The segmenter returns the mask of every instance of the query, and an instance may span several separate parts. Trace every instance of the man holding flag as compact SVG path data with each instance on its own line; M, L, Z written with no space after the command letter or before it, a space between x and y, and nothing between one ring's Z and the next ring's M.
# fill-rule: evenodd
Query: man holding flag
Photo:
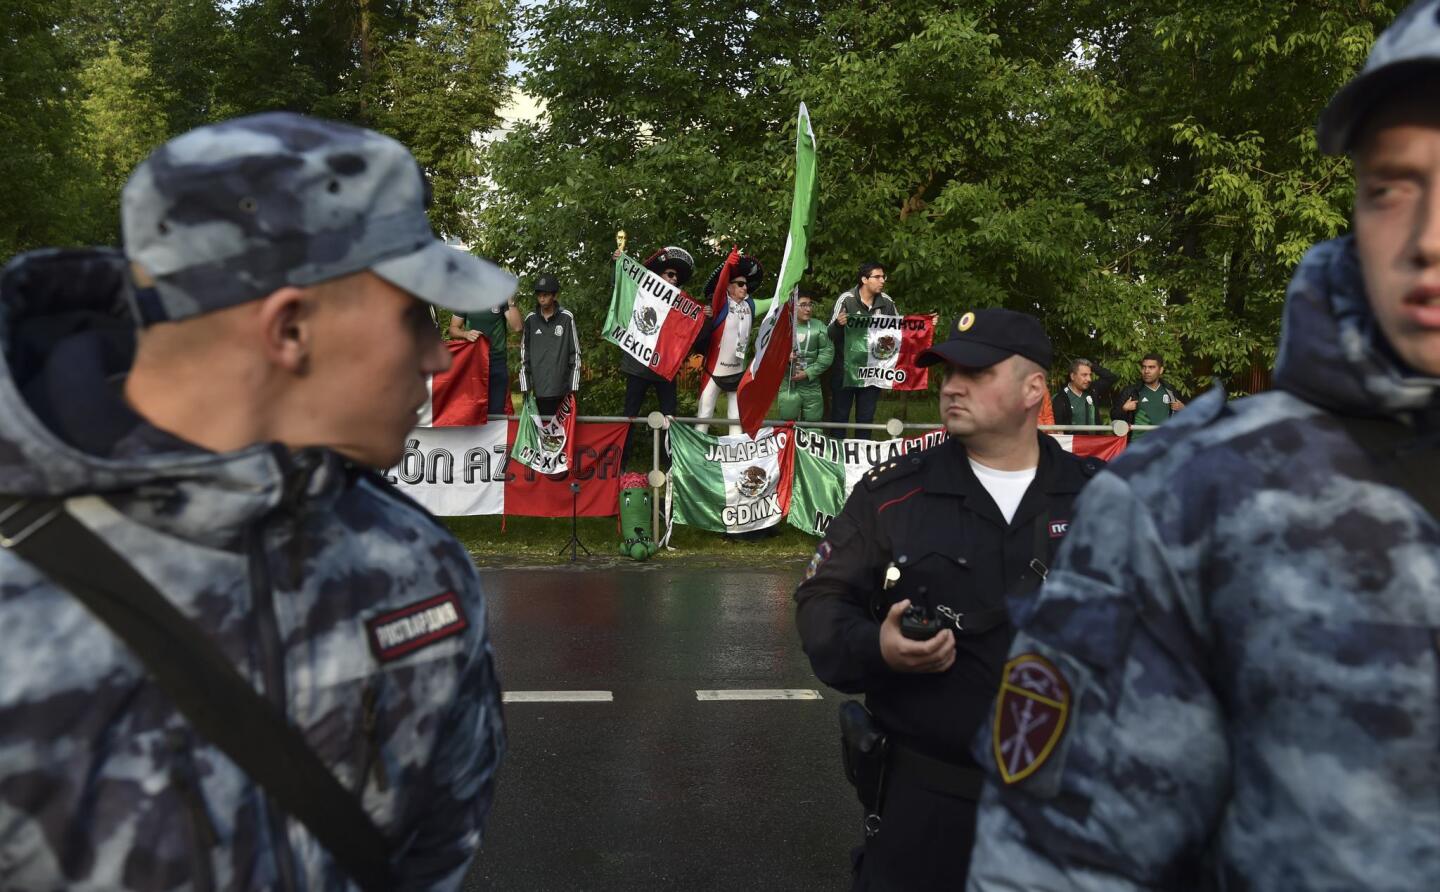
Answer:
M755 316L769 308L771 300L756 301L750 294L758 287L763 276L763 268L756 259L733 249L725 262L713 273L704 291L711 302L711 314L698 340L708 346L701 370L701 387L696 417L709 418L713 416L721 391L731 394L727 413L732 420L739 419L739 406L735 394L745 372L745 357ZM732 436L741 433L733 424L729 432ZM703 432L709 426L702 423L696 427Z
M866 363L872 355L870 329L865 323L871 317L879 315L898 316L898 311L892 298L883 290L886 282L886 271L880 263L871 261L859 265L857 286L844 293L837 299L829 330L837 345L836 375L832 401L831 422L840 423L849 422L853 404L856 424L870 424L873 420L882 388L875 383L863 383L857 370Z
M744 432L753 436L760 427L766 412L774 401L789 368L795 333L794 305L790 300L808 266L808 241L814 222L818 194L817 189L816 142L807 107L801 102L797 118L796 151L796 172L791 221L772 305L762 324L756 340L755 358L739 383L735 398Z
M623 415L637 418L648 391L654 388L662 415L673 416L677 410L675 375L702 327L702 308L680 289L694 276L694 260L686 249L665 245L640 264L617 249L613 256L612 298L605 325L605 338L622 349L621 371L627 376ZM624 449L622 464L628 460L633 440L633 426Z

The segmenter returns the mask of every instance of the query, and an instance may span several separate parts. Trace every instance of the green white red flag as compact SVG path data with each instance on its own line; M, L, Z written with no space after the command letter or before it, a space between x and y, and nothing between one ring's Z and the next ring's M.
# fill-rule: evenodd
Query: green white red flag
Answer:
M797 115L795 179L790 227L777 280L774 300L757 334L755 356L736 389L742 430L753 436L759 429L785 378L793 348L795 318L793 296L808 266L808 243L814 222L818 195L817 188L816 140L806 105L802 101Z
M577 411L575 392L565 395L552 418L544 416L537 411L534 393L527 391L510 452L511 462L547 475L567 473L574 465L575 433Z
M703 324L703 308L680 289L649 270L639 261L623 253L615 261L613 290L604 330L605 338L667 380L673 379Z
M699 432L688 425L673 424L668 432L672 455L670 523L682 523L713 531L735 533L774 527L782 521L790 506L794 432L789 426L763 429L754 437L746 435L716 437Z
M844 333L844 367L845 387L871 386L895 390L922 390L928 388L928 368L916 366L916 360L933 342L936 318L934 314L915 314L903 316L877 315L869 316L849 315Z

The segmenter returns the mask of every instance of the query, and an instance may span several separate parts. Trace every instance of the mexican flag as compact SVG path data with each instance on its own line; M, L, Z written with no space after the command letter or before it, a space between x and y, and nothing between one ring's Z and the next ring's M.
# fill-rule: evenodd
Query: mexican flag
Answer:
M580 516L610 516L616 513L620 489L621 457L628 425L624 423L573 423L571 469L549 475L506 459L513 454L521 432L520 419L511 419L505 424L497 423L480 426L417 428L410 433L401 462L384 475L396 488L437 516L492 515L570 517L573 498ZM578 497L569 490L571 482L580 485Z
M510 450L511 461L517 464L547 475L567 472L574 462L575 430L577 411L575 393L571 392L562 400L554 416L548 418L538 413L533 392L527 392L517 426L517 432Z
M450 340L445 343L452 357L451 367L447 371L430 377L426 383L431 397L422 408L416 425L420 427L432 427L485 425L489 412L488 399L489 341L482 337L473 342L462 340Z
M682 523L714 531L733 533L767 528L779 524L790 507L794 432L789 427L761 429L753 438L748 435L714 437L697 431L688 425L674 424L668 429L672 454L670 523Z
M605 323L604 337L650 369L668 380L673 379L703 324L703 311L700 305L678 288L644 267L640 261L622 253L615 263L612 297Z
M943 442L949 437L943 429L930 431L918 437L876 441L853 439L838 441L798 428L795 432L794 477L788 522L797 528L816 536L823 536L830 522L843 506L850 492L863 476L874 467L913 452L931 448ZM1053 435L1066 451L1094 456L1109 462L1124 450L1126 442L1122 436Z
M816 142L806 105L802 101L798 112L796 138L796 170L790 227L776 285L775 298L758 332L754 359L738 385L737 395L742 430L752 435L759 429L785 378L793 348L794 324L794 303L791 298L808 266L808 241L814 222L818 196L816 185Z
M892 316L876 314L866 317L852 315L848 318L844 334L844 355L845 387L873 386L895 390L924 390L928 385L928 368L917 367L914 360L932 344L936 320L935 314Z

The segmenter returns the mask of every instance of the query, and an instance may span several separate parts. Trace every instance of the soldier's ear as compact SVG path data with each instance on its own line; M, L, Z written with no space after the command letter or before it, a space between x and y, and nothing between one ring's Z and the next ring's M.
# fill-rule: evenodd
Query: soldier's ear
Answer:
M293 375L304 375L308 370L315 331L316 295L309 289L286 286L260 300L259 317L260 334L266 357L272 364Z
M1046 397L1048 388L1044 371L1037 367L1025 375L1022 386L1024 403L1027 409L1038 407Z

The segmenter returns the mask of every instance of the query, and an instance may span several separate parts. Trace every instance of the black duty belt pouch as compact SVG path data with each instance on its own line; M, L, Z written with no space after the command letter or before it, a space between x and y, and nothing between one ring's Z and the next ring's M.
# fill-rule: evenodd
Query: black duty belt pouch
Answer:
M885 767L887 759L888 741L886 734L866 708L859 701L849 700L840 705L839 714L843 762L847 781L854 787L867 816L867 829L870 818L878 816L883 789Z
M23 500L0 494L0 546L22 558L76 598L126 644L195 730L232 760L287 814L302 823L362 890L376 892L393 888L389 843L367 814L356 797L344 788L276 705L258 693L211 641L207 632L187 618L101 538L69 514L59 499Z
M892 783L911 783L945 795L978 801L984 786L985 774L976 767L956 764L932 757L903 745L896 743L891 746L891 759L890 766Z

